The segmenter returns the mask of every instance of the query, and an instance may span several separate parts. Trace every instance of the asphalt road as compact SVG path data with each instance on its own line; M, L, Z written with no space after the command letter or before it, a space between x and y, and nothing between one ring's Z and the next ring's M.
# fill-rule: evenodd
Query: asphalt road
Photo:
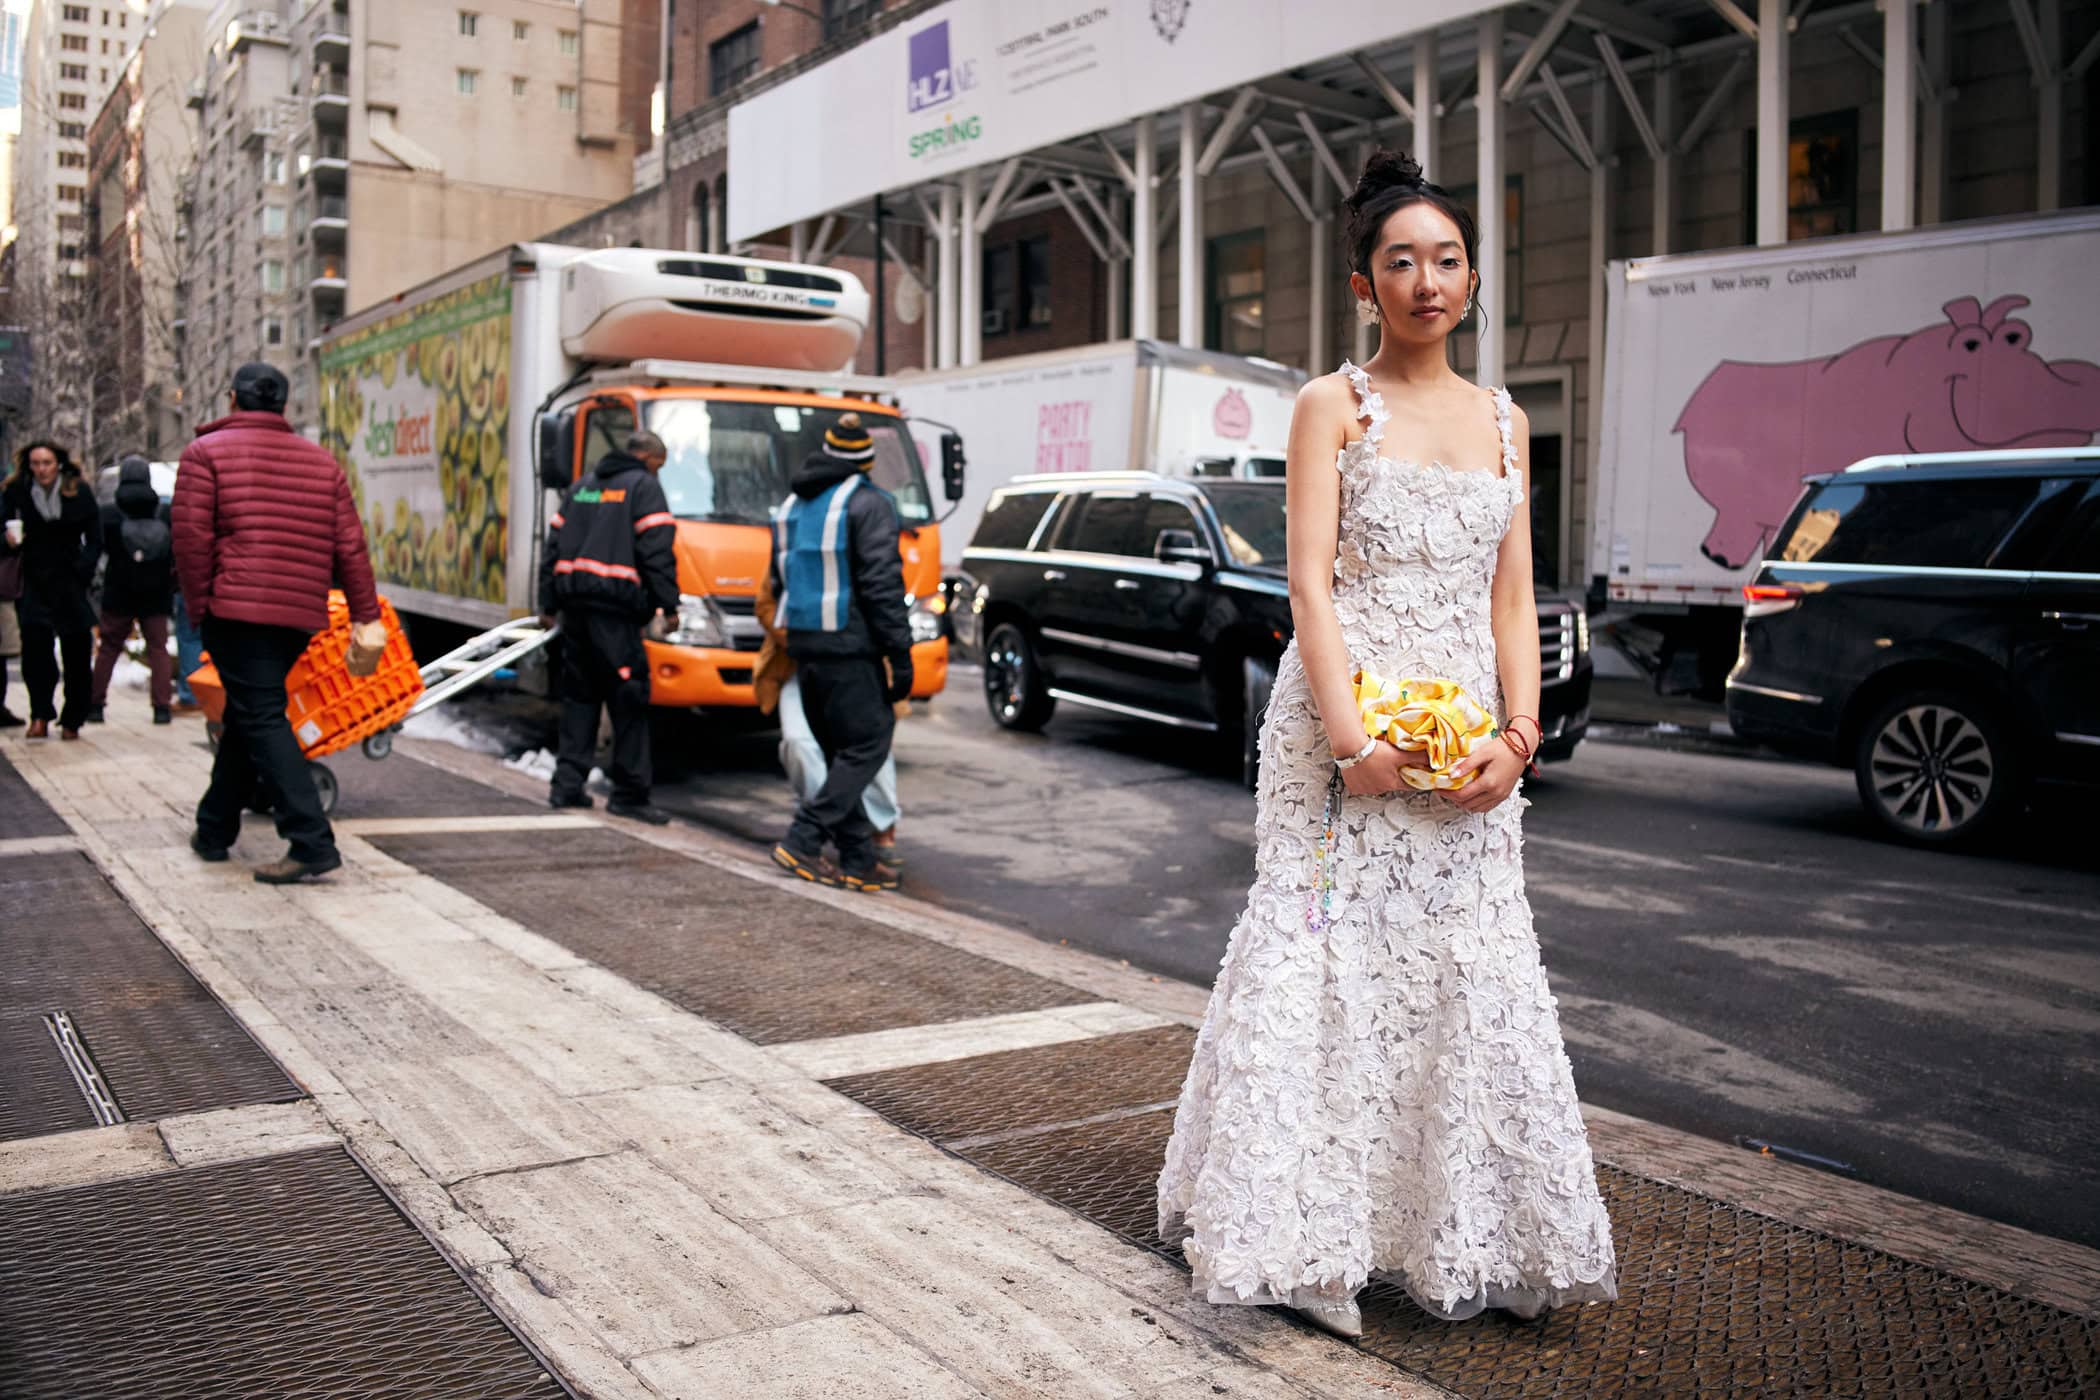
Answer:
M1848 774L1819 767L1637 744L1592 742L1528 787L1526 881L1584 1100L1723 1140L1757 1138L1843 1165L1846 1175L1982 1215L2100 1247L2100 867L2088 809L2058 802L1979 855L1918 851L1879 839L1859 809ZM899 727L906 882L913 895L1203 984L1210 981L1250 881L1254 801L1195 737L1064 706L1041 737L997 731L964 670L952 674L950 693ZM663 737L658 801L700 824L770 843L784 828L791 804L767 733L701 720Z

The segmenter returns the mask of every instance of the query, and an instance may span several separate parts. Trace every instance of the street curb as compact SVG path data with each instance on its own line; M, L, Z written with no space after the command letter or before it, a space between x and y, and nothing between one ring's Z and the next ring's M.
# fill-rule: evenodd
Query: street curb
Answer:
M1738 1208L1826 1234L2088 1317L2100 1318L2100 1251L2014 1227L1610 1110L1583 1106L1596 1158ZM1045 941L1030 934L898 894L872 897L778 879L763 850L693 826L654 828L609 821L605 826L728 872L777 883L783 891L1193 1026L1200 1023L1209 989L1133 968L1127 962ZM491 758L434 741L400 741L399 751L460 777L535 800L545 798L541 784Z

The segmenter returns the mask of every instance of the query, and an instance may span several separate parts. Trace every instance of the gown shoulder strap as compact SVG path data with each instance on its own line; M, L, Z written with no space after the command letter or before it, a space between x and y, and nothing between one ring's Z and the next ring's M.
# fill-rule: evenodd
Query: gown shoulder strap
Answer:
M1382 440L1384 427L1389 417L1380 395L1372 390L1367 372L1346 359L1340 366L1340 372L1349 379L1356 393L1358 405L1358 417L1365 422L1364 439L1375 450Z
M1501 460L1500 476L1507 477L1516 470L1518 454L1515 442L1512 413L1513 403L1511 395L1506 388L1498 387L1491 390L1500 444Z

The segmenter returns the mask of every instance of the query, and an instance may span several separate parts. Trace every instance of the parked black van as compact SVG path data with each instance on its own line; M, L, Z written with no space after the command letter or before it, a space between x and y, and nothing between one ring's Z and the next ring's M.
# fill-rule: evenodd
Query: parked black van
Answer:
M2020 806L2034 782L2100 783L2100 448L1876 457L1838 474L1811 479L1746 594L1739 659L1727 682L1728 718L1738 734L1854 769L1862 803L1886 829L1907 841L1939 845L1975 836Z
M1129 473L1075 473L1019 477L994 495L962 560L965 579L950 608L957 641L982 662L989 713L1003 728L1039 729L1060 701L1169 726L1227 735L1252 787L1259 725L1282 651L1293 634L1285 566L1285 482ZM1566 759L1587 729L1592 670L1586 617L1579 602L1542 594L1538 599L1542 673L1540 757Z

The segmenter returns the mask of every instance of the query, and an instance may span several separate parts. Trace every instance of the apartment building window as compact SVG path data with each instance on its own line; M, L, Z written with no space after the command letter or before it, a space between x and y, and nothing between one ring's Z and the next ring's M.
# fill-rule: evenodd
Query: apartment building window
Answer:
M60 76L62 80L87 81L87 70L86 65L63 63L60 66Z
M86 191L84 186L71 184L61 184L56 187L57 197L62 200L68 200L77 202L84 200Z
M760 64L760 27L755 20L709 46L710 95L722 95L757 72Z
M84 94L78 93L60 93L59 98L60 109L85 111L86 99Z
M479 13L467 11L459 11L458 16L459 34L464 37L476 37L478 32Z
M79 256L79 245L72 243L61 243L56 246L59 260L66 261L76 260Z
M514 98L522 98L527 95L528 85L528 80L523 77L513 76L511 80L511 90Z
M66 22L75 23L85 23L90 22L90 11L88 6L67 4L62 7L62 17Z
M88 51L88 40L85 35L61 35L61 48L66 51L79 52L84 53Z
M457 71L457 92L462 95L474 95L478 92L479 70L462 68Z
M822 10L824 38L828 41L870 22L881 10L881 0L824 0Z
M1264 352L1265 233L1260 229L1209 240L1209 288L1206 347L1242 355L1261 356Z
M62 122L58 124L59 136L63 139L72 139L76 140L85 139L86 132L84 123Z
M1787 162L1788 240L1857 231L1860 145L1857 109L1802 118L1790 122ZM1743 181L1746 241L1754 240L1755 214L1755 155L1752 141L1746 138Z
M529 38L530 23L523 21L513 21L512 31L514 42L524 42Z
M560 52L565 57L577 57L580 52L580 41L578 31L562 30L558 31Z
M986 310L983 325L984 335L1000 335L1024 329L1049 327L1052 319L1050 295L1050 239L1045 234L985 249L982 267L982 283Z
M1523 188L1521 175L1510 175L1506 181L1503 220L1503 260L1499 293L1487 288L1487 303L1493 305L1499 295L1502 324L1521 325L1523 312L1522 290L1524 281ZM1467 208L1477 208L1477 182L1452 187L1452 196Z
M266 183L272 185L283 185L285 181L285 158L282 153L272 152L265 155L263 161L263 178Z
M285 289L285 265L281 260L271 259L263 261L261 271L262 288L267 293L282 293Z
M265 318L263 329L263 339L265 346L276 347L283 343L284 329L283 323L280 318Z
M283 236L286 226L286 212L284 207L276 205L265 205L258 212L258 229L261 236L270 237Z
M86 164L86 157L83 152L61 151L58 155L58 165L62 168L84 168Z
M558 109L564 112L574 112L578 110L578 91L575 87L567 86L559 86L557 90L557 101Z

